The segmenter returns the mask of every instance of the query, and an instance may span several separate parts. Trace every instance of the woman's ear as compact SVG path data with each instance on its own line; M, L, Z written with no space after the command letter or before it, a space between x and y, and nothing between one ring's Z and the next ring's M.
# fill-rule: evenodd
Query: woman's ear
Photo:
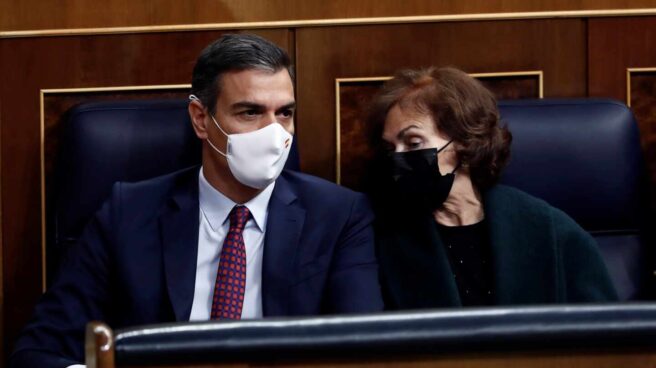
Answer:
M194 99L190 102L188 106L188 110L193 128L196 134L199 139L207 139L208 135L206 127L208 117L208 113L200 102L200 101Z

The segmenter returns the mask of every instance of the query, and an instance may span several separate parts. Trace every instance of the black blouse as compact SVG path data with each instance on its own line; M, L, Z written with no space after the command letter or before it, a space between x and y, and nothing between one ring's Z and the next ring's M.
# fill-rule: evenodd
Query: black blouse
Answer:
M484 220L473 225L459 226L454 227L441 225L436 223L438 232L443 241L453 275L455 279L461 301L463 306L476 306L493 305L495 300L494 293L494 279L491 246L486 221Z

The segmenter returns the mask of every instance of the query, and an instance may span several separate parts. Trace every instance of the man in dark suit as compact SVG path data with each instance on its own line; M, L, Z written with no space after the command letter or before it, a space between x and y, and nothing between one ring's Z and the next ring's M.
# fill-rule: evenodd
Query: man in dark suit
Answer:
M196 134L203 142L202 165L140 183L117 183L111 196L91 221L79 241L71 250L62 266L60 275L36 307L34 318L23 331L11 360L14 367L68 367L83 362L83 337L86 323L92 320L103 320L115 328L133 325L177 321L370 312L382 310L371 227L372 215L364 196L314 177L294 172L281 172L291 145L295 104L290 62L286 53L276 45L254 35L227 35L207 47L200 56L194 69L189 111Z

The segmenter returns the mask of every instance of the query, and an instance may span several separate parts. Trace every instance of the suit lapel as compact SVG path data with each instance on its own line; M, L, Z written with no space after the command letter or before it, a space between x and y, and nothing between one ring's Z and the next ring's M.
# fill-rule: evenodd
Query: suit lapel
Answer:
M167 288L173 310L177 321L189 321L194 294L198 245L199 214L198 191L198 170L192 170L191 177L183 179L173 190L173 194L167 204L160 213L159 221L161 237L163 247L164 269Z
M277 181L269 203L267 224L264 245L262 276L262 290L263 312L264 316L278 316L290 314L289 295L300 236L305 218L305 209L296 201L297 197L289 184L282 175Z

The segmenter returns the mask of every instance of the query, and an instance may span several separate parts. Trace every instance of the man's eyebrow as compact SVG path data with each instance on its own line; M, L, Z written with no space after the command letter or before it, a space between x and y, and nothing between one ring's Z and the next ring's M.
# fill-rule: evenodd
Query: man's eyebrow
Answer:
M245 109L263 111L261 110L266 110L266 106L253 102L245 101L241 101L230 105L233 110ZM281 111L289 109L293 109L296 107L296 103L297 102L293 101L277 109L277 111Z
M241 101L231 105L232 110L244 109L261 110L265 110L265 106L257 103L246 101Z
M277 109L277 111L282 111L291 109L295 109L296 105L296 102L291 102Z
M413 128L415 128L419 129L420 127L416 125L411 125L403 129L397 133L397 139L402 139L403 137L407 132L409 130Z

